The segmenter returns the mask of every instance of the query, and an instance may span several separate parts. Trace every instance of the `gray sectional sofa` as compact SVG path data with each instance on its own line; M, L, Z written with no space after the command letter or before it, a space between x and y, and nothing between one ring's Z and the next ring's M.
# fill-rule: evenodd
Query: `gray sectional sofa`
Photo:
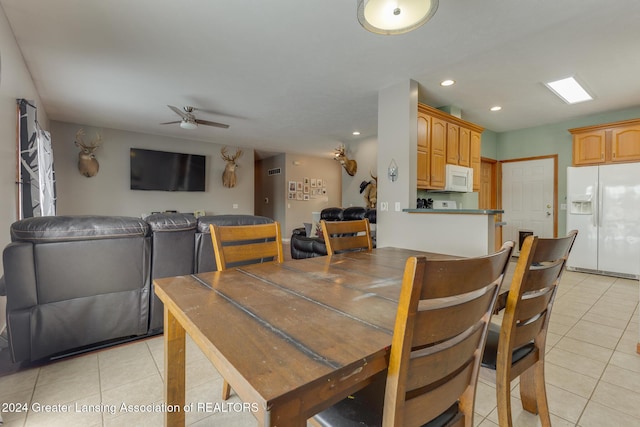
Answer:
M14 362L33 361L60 357L163 332L163 306L153 291L153 279L216 270L208 224L231 225L252 224L273 222L270 218L248 215L226 215L195 217L183 214L156 214L143 219L128 217L98 216L64 216L31 218L13 223L10 229L12 242L3 251L4 276L0 281L0 295L7 295L7 327L11 355Z

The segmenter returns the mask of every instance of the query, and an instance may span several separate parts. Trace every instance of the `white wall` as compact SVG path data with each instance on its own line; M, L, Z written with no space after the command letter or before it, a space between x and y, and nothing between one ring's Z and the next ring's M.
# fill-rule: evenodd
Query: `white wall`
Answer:
M293 154L285 154L286 187L282 190L285 190L286 214L286 221L282 228L283 238L289 239L294 228L302 227L304 222L312 222L312 212L318 212L327 207L337 207L342 205L342 181L347 173L341 172L342 168L339 163L331 158L323 158ZM288 181L302 182L304 178L315 179L323 179L324 186L327 190L327 194L315 197L311 196L308 201L288 200Z
M17 220L17 187L16 183L17 129L17 108L16 99L21 98L33 100L36 106L41 106L40 99L9 25L3 10L0 7L0 60L1 64L0 75L0 234L0 248L4 248L10 241L9 232L9 225ZM0 296L0 330L4 329L5 319L5 298ZM38 108L38 121L45 130L48 126L47 115L43 109ZM3 275L3 268L0 262L0 275Z
M415 208L416 204L417 184L417 164L415 160L415 154L417 150L417 122L418 86L415 81L406 81L384 89L379 92L378 105L378 170L380 174L378 181L377 238L377 247L394 246L402 248L406 240L416 232L415 228L405 220L407 214L400 210L408 208ZM398 177L396 181L392 182L388 180L386 171L393 158L398 166ZM383 202L388 203L389 210L384 212L379 205ZM395 211L398 203L400 211Z
M372 137L356 142L352 142L348 144L347 151L348 157L356 160L358 165L357 172L353 177L349 176L346 172L342 171L342 207L359 206L365 206L364 194L360 194L360 184L364 181L372 181L371 174L384 177L387 171L382 172L378 171L377 158L378 142L377 137Z
M197 210L205 210L207 214L254 214L254 154L252 149L245 149L238 161L236 188L224 188L221 179L225 164L220 155L221 146L213 143L192 141L112 129L97 129L77 124L51 121L51 131L56 174L57 208L58 215L75 215L88 214L138 216L155 211L176 210L180 212L193 212ZM207 155L207 180L205 192L175 192L130 190L130 174L129 151L132 147L203 155ZM99 173L95 177L88 178L81 175L77 168L78 148L74 145L75 135L79 128L85 129L85 141L89 141L99 131L103 139L103 144L95 153L100 165ZM239 147L228 147L228 151L232 153Z

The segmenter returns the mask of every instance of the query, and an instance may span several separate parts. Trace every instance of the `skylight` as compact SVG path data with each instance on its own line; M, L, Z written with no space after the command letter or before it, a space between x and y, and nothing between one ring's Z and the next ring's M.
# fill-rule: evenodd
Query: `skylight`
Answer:
M592 100L592 96L576 81L574 77L570 77L552 82L544 83L547 87L567 103L572 104Z

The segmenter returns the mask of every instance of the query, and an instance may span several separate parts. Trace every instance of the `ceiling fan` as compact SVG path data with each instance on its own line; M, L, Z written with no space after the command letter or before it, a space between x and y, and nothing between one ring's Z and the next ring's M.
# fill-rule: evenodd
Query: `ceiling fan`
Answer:
M205 120L197 119L193 113L193 112L198 110L197 108L189 106L185 106L181 109L171 105L167 106L182 118L183 120L160 123L163 124L169 124L180 123L180 127L184 129L196 129L199 124L209 126L224 128L229 128L229 125Z

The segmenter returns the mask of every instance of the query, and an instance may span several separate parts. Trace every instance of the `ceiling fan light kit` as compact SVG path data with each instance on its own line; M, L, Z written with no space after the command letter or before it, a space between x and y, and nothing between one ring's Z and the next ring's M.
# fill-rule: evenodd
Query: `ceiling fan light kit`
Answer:
M183 129L195 129L198 127L197 123L196 123L192 121L184 120L180 123L180 127Z
M363 27L369 31L377 34L390 35L401 34L409 32L419 27L428 21L436 12L439 4L439 0L358 0L357 7L358 20Z

